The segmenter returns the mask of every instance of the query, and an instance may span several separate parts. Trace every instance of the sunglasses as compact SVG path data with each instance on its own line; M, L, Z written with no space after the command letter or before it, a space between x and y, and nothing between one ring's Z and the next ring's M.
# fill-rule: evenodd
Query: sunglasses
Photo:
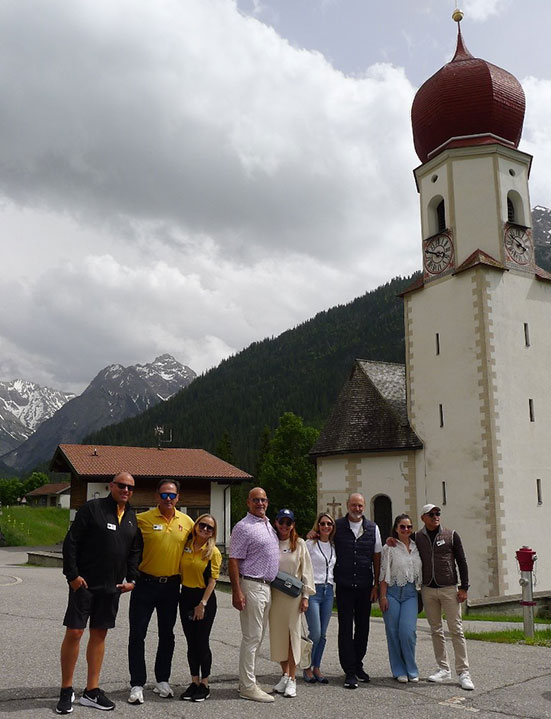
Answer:
M201 530L210 532L214 532L214 526L206 523L204 522L200 522L199 521L198 526Z
M293 521L288 518L283 518L276 520L279 525L288 526L290 527L293 523Z
M441 512L437 511L439 512L430 512L426 515L432 518L439 517L440 517L441 513Z
M118 489L122 491L126 490L129 492L133 492L134 490L134 486L119 482L115 482L115 484L118 488Z
M333 522L320 522L319 525L321 527L334 527Z
M254 504L266 503L268 502L268 498L254 497L250 499Z
M406 531L407 530L412 530L412 525L407 525L402 524L398 525L400 530Z
M178 493L170 492L162 492L158 494L160 496L162 500L168 500L166 499L175 500L178 495L176 494Z

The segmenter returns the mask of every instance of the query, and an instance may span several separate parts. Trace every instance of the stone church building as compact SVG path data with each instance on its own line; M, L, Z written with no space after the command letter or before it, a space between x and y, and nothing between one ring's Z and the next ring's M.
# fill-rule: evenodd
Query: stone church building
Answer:
M528 183L532 157L518 150L526 105L521 85L510 73L468 53L458 24L457 48L453 59L422 85L413 102L412 123L415 148L421 162L414 172L420 203L423 274L404 294L406 366L358 359L312 452L317 462L319 508L342 516L348 493L359 490L366 498L366 513L388 534L392 517L405 510L418 526L422 506L429 501L442 507L442 524L460 532L470 568L470 599L506 597L520 593L515 550L526 544L538 551L536 590L551 590L551 553L546 545L549 532L546 504L551 503L551 276L535 264Z

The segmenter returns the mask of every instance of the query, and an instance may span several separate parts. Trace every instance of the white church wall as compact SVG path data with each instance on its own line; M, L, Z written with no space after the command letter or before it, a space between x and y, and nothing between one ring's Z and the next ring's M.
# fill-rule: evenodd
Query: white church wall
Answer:
M408 456L404 453L389 453L387 454L362 454L336 455L329 457L318 457L317 462L318 488L318 511L328 511L338 518L346 514L346 502L350 493L358 492L364 495L366 502L366 516L373 520L373 500L380 494L390 497L392 505L392 516L407 510L408 506L406 488L408 480Z

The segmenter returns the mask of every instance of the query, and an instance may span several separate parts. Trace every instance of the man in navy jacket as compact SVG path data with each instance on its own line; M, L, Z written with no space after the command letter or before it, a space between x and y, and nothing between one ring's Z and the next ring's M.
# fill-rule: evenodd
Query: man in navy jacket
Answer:
M369 676L363 668L363 660L367 649L371 603L377 600L382 546L379 529L375 523L364 517L365 499L361 494L352 493L347 502L347 515L337 520L334 540L336 552L336 562L334 572L338 618L338 641L339 659L345 675L344 688L355 689L358 685L358 681L369 682Z

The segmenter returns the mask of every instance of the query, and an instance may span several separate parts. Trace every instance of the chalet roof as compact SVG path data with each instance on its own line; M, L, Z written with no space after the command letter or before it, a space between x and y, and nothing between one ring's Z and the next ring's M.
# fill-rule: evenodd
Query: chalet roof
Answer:
M69 471L84 477L105 477L110 479L120 471L127 471L135 477L188 479L205 478L215 480L221 479L227 482L249 480L252 476L202 449L152 448L70 444L60 444L56 450L50 468L55 471Z
M329 419L310 453L312 457L336 454L366 452L376 452L422 448L422 443L410 427L407 416L405 374L405 366L400 364L362 360L357 359L348 379L340 393Z
M31 496L31 497L47 495L55 495L60 494L65 491L70 489L70 483L66 482L62 482L60 483L48 483L41 486L29 492L24 496L28 497Z

